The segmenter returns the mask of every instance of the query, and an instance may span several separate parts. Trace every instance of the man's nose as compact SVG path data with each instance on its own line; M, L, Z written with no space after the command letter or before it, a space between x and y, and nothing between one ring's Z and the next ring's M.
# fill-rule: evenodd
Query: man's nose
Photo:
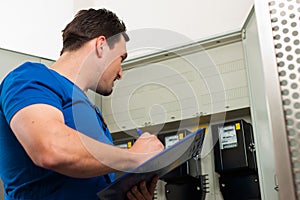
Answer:
M122 78L123 73L122 68L121 68L118 74L117 79L119 80L123 79Z

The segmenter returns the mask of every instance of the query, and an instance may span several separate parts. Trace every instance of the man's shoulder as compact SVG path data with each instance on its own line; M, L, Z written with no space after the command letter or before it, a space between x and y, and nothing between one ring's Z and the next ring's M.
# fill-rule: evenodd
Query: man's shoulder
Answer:
M31 62L26 62L16 67L12 72L13 74L14 72L21 73L19 72L28 73L34 73L42 71L49 71L49 68L45 65L41 63Z
M49 70L48 67L41 63L28 62L24 62L26 63L21 64L15 68L10 71L4 79L15 78L20 77L25 78L34 76L36 74L47 73L45 72Z
M51 74L51 69L49 68L45 65L41 63L27 62L24 63L18 66L10 72L8 74L4 79L4 80L8 79L8 81L12 81L17 82L19 81L23 83L27 81L39 81L37 82L43 81L41 82L47 81L47 82L52 80L54 77L52 72Z
M56 86L58 78L55 73L52 73L52 70L42 63L26 62L20 65L10 72L8 74L2 81L0 91L3 92L21 87L24 89L26 88L29 89L34 87L35 88L39 86L47 87L48 88L53 85L54 88L58 88Z

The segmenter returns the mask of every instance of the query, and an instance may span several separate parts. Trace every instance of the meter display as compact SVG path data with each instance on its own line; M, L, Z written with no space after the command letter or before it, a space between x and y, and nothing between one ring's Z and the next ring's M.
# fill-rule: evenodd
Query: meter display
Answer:
M231 126L218 127L219 139L220 149L227 149L237 147L238 143L237 140L237 136L236 132L235 127L234 125L229 125Z
M177 142L179 141L179 139L178 135L173 135L169 136L166 136L165 139L165 148L167 148L171 146Z

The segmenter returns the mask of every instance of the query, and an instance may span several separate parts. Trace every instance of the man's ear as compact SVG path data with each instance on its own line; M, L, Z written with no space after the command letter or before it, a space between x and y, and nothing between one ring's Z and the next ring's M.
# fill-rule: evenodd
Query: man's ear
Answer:
M102 57L103 53L103 49L106 44L106 40L105 36L99 36L96 40L96 50L98 57Z

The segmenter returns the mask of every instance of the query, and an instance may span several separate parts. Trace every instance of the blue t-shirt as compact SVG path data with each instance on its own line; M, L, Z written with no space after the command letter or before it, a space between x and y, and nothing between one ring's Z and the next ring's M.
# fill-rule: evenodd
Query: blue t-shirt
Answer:
M0 89L0 175L4 183L5 195L6 200L26 199L27 200L89 200L98 199L96 193L108 185L113 178L113 174L91 178L73 178L36 166L25 152L13 133L9 125L11 119L17 111L29 105L38 103L47 104L55 107L60 110L63 114L66 125L83 133L97 140L105 143L112 144L112 139L110 133L103 120L101 112L97 109L97 113L94 106L83 92L74 84L64 77L42 64L26 62L8 74L1 84Z

